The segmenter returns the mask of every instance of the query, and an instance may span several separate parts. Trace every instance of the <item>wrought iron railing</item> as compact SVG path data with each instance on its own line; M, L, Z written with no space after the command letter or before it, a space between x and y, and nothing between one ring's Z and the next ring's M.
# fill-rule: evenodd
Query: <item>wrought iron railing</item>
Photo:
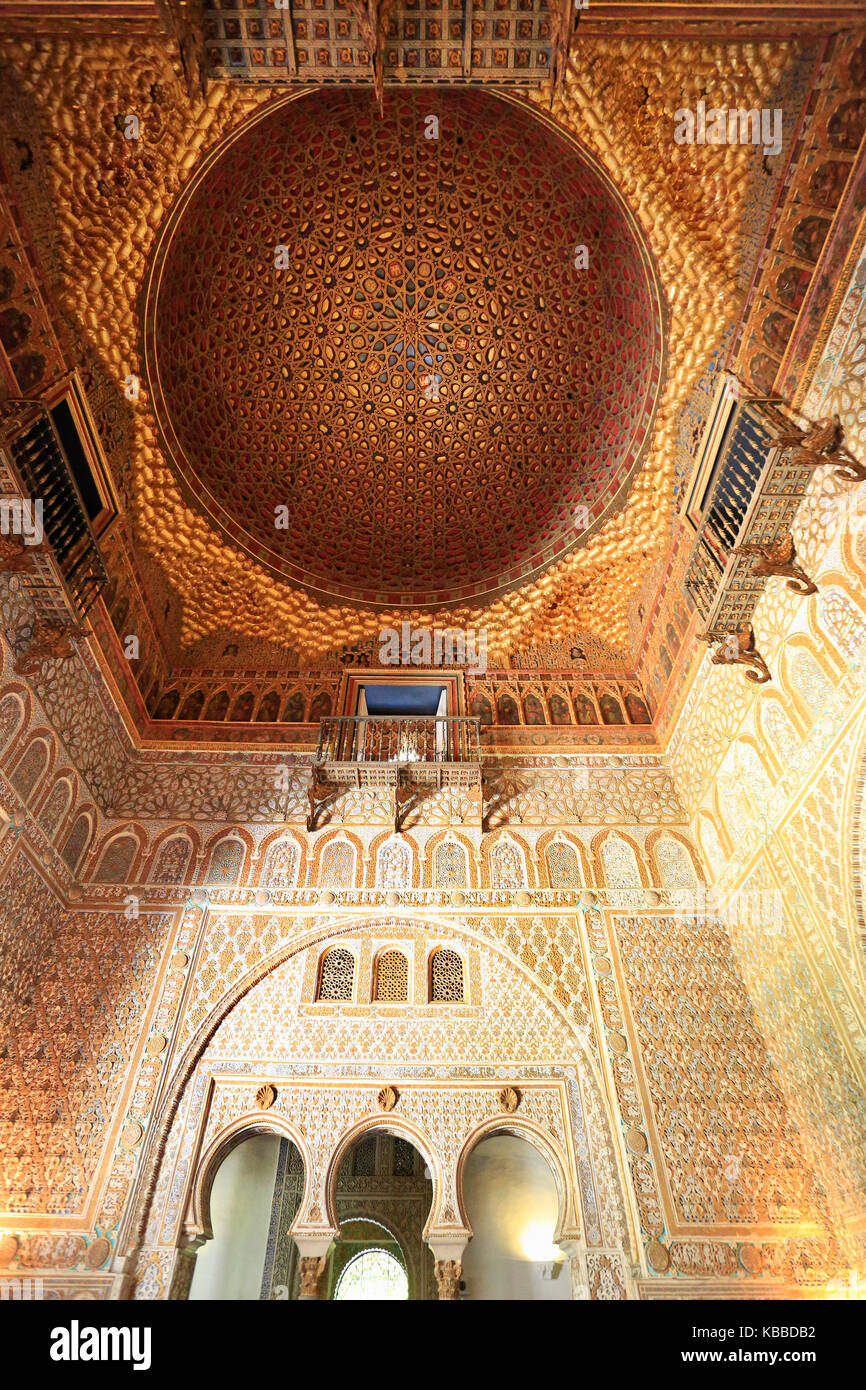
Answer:
M813 470L789 456L789 451L772 443L775 437L791 431L791 423L772 406L747 400L736 404L720 452L708 493L703 503L685 579L685 587L708 629L736 632L749 623L766 581L766 573L756 573L752 565L756 548L776 545L790 530Z
M25 491L33 501L41 500L44 533L68 591L80 616L85 616L107 581L107 576L86 509L64 449L48 409L41 402L26 402L38 411L35 417L28 420L10 440L8 451Z
M326 718L321 721L316 762L323 764L389 764L410 766L414 764L463 764L480 762L480 728L478 718L460 716L352 716Z

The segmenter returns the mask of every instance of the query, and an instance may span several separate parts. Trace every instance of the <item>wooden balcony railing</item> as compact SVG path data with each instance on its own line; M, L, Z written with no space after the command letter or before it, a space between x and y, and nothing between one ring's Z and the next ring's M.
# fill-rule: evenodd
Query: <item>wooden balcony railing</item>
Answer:
M774 567L764 554L785 543L813 470L797 458L797 451L775 445L774 438L792 430L791 423L769 404L745 400L735 405L701 510L684 584L708 630L734 633L747 628L770 573L793 574L793 565Z
M480 781L480 727L478 718L459 716L429 717L423 716L353 716L324 718L321 722L315 765L319 781L364 786L395 786L402 782L443 786L448 784L473 785Z

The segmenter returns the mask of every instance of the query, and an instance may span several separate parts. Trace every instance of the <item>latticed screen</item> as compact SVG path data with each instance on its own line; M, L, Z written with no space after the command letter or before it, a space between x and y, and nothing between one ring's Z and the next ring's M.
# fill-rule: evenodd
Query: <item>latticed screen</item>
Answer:
M561 842L554 842L547 848L547 859L551 885L554 888L577 888L581 887L579 866L576 852L572 845Z
M398 950L389 950L382 953L378 960L376 975L375 1000L387 1002L399 1002L408 1000L408 964L406 956Z
M349 951L341 948L335 948L327 952L322 962L319 993L318 998L324 1000L351 1000L353 991L354 957Z
M435 1002L462 1002L464 998L464 976L462 959L457 953L446 948L442 948L433 955L431 966L431 1000Z
M464 848L459 844L446 841L437 846L434 858L435 868L434 872L436 885L441 889L450 888L464 888L468 886L467 879L466 854Z

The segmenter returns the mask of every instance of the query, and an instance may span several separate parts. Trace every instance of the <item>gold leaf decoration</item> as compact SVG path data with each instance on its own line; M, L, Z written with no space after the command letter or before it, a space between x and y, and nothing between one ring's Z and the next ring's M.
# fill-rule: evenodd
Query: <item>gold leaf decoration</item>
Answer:
M513 1087L509 1086L502 1089L499 1094L499 1100L502 1110L508 1113L514 1113L517 1109L520 1103L521 1095L520 1091Z
M276 1089L268 1083L260 1087L256 1094L256 1102L260 1109L268 1109L272 1107L276 1099Z
M380 1109L386 1112L393 1110L397 1103L398 1099L398 1092L391 1086L389 1085L382 1088L377 1096L377 1102Z

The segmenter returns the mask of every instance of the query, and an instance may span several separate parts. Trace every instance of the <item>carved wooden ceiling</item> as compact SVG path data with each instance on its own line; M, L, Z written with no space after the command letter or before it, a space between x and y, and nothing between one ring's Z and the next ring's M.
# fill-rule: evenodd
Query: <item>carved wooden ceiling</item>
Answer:
M230 539L285 576L321 594L374 605L438 606L474 600L526 581L591 534L624 495L648 436L661 383L663 346L660 296L639 230L598 167L531 110L478 90L427 94L388 91L382 119L365 92L321 91L266 112L199 171L158 246L147 303L148 379L161 430L194 504L200 499Z
M160 596L151 609L175 659L237 637L294 648L306 660L367 638L417 612L420 623L487 628L491 659L532 643L564 640L575 631L589 631L623 654L632 638L630 603L670 548L677 418L696 379L734 324L742 307L741 270L745 221L758 181L773 177L751 147L682 148L672 141L673 110L708 98L745 106L770 105L799 45L780 37L780 6L768 6L766 43L600 38L577 46L550 116L612 180L637 219L657 265L669 312L669 366L644 459L629 488L583 544L490 599L454 598L434 609L387 607L310 593L316 567L298 551L304 583L251 558L249 535L239 544L225 518L219 525L194 504L162 442L154 402L145 388L133 409L133 432L124 478L129 533L145 590ZM211 82L204 97L187 91L176 49L149 26L144 2L137 4L138 31L124 30L121 0L109 6L82 5L75 12L99 34L54 36L60 3L40 8L43 37L5 39L4 52L38 116L45 148L46 178L57 220L56 299L120 388L131 372L145 376L142 291L160 231L188 181L217 148L274 95L230 80ZM472 593L503 577L507 527L499 499L487 509L496 544L461 523ZM528 115L532 104L545 114L550 98L545 89L514 109L489 96L538 132L537 153L557 137ZM377 597L403 579L381 546L374 569ZM507 179L542 177L544 166L523 157ZM427 545L425 583L439 590L437 550ZM140 140L125 140L122 116L132 111L140 117ZM319 557L318 575L337 585L349 576ZM557 539L556 520L532 515L542 538ZM549 499L554 511L575 499L553 487ZM592 503L628 472L613 468ZM392 100L397 111L398 91L385 89L384 139ZM535 554L528 534L515 562L528 564ZM535 352L550 341L536 324L530 333ZM346 519L332 514L323 520L347 536ZM647 390L640 361L629 389ZM709 7L690 6L688 22L709 16ZM489 312L489 302L473 296L473 313ZM569 344L572 327L550 324ZM479 175L491 163L478 152ZM505 259L496 274L519 265ZM319 97L299 96L298 109Z

